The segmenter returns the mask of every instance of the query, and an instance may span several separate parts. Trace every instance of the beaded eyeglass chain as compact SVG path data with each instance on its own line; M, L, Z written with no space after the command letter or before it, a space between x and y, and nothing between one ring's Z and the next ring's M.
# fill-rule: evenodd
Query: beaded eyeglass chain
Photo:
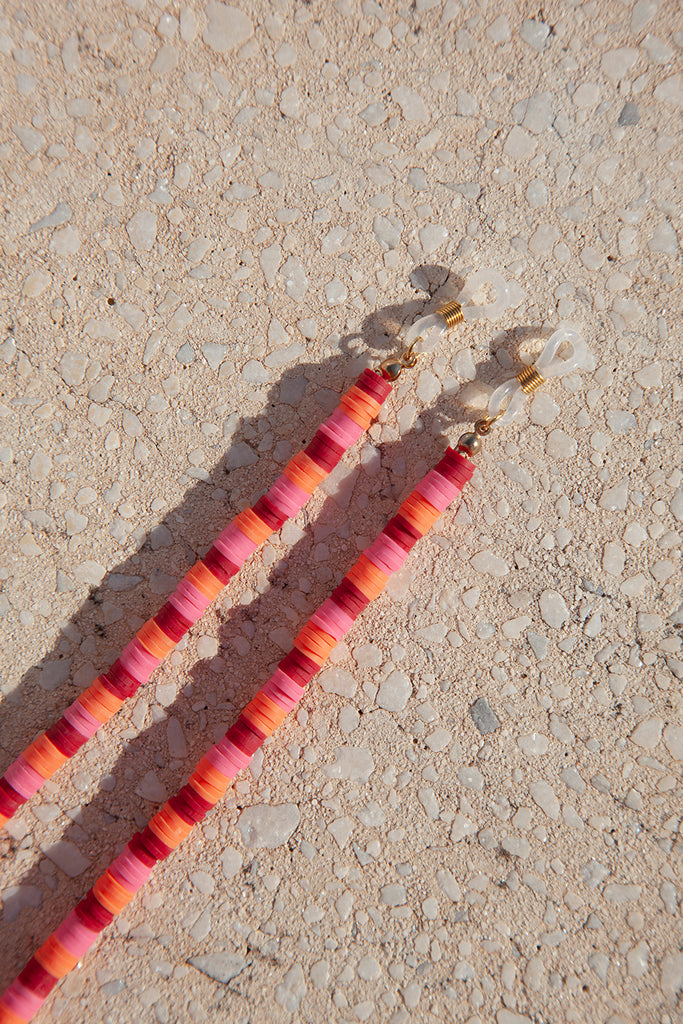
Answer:
M0 1024L20 1024L31 1019L56 985L74 966L148 879L156 863L164 860L220 800L232 781L301 699L308 684L369 602L379 595L414 546L450 506L474 473L473 457L492 428L508 424L520 411L525 397L548 379L577 370L588 356L584 339L568 324L561 324L548 341L538 360L492 392L486 414L443 456L400 506L397 513L300 631L292 648L219 742L212 746L184 785L130 841L81 901L40 948L0 998ZM341 400L340 406L319 429L309 447L293 459L267 494L228 525L204 558L192 568L162 611L145 624L114 665L74 702L57 724L46 731L11 765L0 782L0 823L6 822L16 810L132 696L266 537L302 508L308 497L369 425L392 390L390 383L461 321L499 315L509 303L508 285L494 271L485 271L471 277L460 300L416 321L408 331L404 352L381 363L380 372L366 370ZM487 282L497 290L496 300L487 306L474 306L471 301L476 290Z

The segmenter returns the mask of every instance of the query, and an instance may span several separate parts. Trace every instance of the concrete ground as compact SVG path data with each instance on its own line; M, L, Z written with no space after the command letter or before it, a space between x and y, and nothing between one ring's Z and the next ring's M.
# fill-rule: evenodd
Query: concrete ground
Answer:
M160 0L7 3L0 21L2 228L1 461L2 769L108 665L230 519L264 491L360 372L400 346L403 326L457 293L472 269L494 266L515 283L520 304L499 322L464 325L402 377L377 423L301 515L262 548L144 689L13 820L2 845L2 988L227 727L299 630L439 454L480 416L487 392L536 355L560 319L576 324L593 352L587 368L538 391L514 425L491 432L459 509L449 511L342 643L306 698L220 805L163 866L37 1015L38 1022L439 1022L669 1024L682 1020L681 825L683 626L680 317L683 27L677 2L501 4L328 2L176 5Z

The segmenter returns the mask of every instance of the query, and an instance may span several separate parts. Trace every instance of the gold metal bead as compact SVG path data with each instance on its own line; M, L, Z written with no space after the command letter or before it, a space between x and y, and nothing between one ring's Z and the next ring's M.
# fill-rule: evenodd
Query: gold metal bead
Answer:
M385 378L391 381L395 381L400 375L403 369L403 363L394 356L384 359L380 364L380 371Z
M457 444L457 449L461 450L471 456L476 455L481 449L481 439L475 432L467 432L460 437Z
M459 302L453 300L436 311L445 320L449 330L464 320L461 306Z

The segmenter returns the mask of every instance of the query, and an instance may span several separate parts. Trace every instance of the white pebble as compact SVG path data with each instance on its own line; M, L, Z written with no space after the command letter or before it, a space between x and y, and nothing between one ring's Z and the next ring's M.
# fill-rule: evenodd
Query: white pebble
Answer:
M550 31L549 26L539 20L529 19L523 22L519 31L521 38L537 51L543 50Z
M136 795L155 803L161 803L167 799L168 794L165 786L158 778L154 771L150 770L145 775L135 791Z
M167 728L167 738L170 757L183 760L187 757L188 751L187 746L182 727L177 718L173 717L168 719Z
M141 210L132 217L127 223L126 228L129 237L134 247L139 251L148 251L152 249L156 238L157 228L157 217L153 212L145 210Z
M529 757L541 756L547 753L549 746L548 738L543 734L534 732L520 735L517 742L521 750Z
M208 872L201 870L196 870L190 874L190 880L200 893L207 895L213 892L215 888L215 883L214 879Z
M335 749L335 763L324 766L323 773L329 778L352 780L366 783L374 769L374 760L371 752L366 747L344 746Z
M470 557L470 563L477 572L501 578L509 573L509 565L499 556L492 551L488 550L483 550Z
M563 429L555 429L548 435L546 443L546 453L554 460L559 460L576 457L578 448L578 444L576 440L568 435Z
M300 820L299 808L294 804L273 805L269 804L256 804L242 811L238 820L238 825L244 846L251 850L266 848L271 849L284 845L298 827Z
M634 378L638 384L645 388L658 388L662 386L662 368L660 363L655 362L646 366L639 370L634 374Z
M334 278L326 284L324 289L327 303L330 307L341 304L346 300L348 293L346 286L339 278Z
M208 20L208 24L203 33L203 40L213 50L220 53L225 53L239 47L253 35L253 25L251 21L243 12L232 6L213 0L206 5L205 12Z
M425 255L431 255L441 248L448 241L449 235L448 229L444 225L434 224L429 224L421 228L419 232L420 243Z
M639 52L635 47L621 47L606 52L602 57L601 63L602 69L607 76L616 82L620 81L626 75L638 58Z
M642 748L650 750L655 748L661 739L664 722L662 718L656 716L647 719L640 723L632 732L629 738L633 743Z
M45 480L48 476L52 468L52 460L50 454L38 449L33 455L29 462L29 475L31 479L37 482Z
M387 906L394 907L405 905L407 898L407 892L404 886L397 884L389 884L382 887L380 894L380 899L381 903Z
M407 675L399 670L394 670L380 685L376 699L378 706L389 712L399 712L404 710L412 693L412 685Z
M559 820L560 812L560 806L559 801L549 784L542 780L529 784L529 791L534 801L544 812L548 817L555 821Z
M559 629L569 620L570 614L563 597L556 591L549 589L545 589L540 596L540 610L543 621L552 628Z
M322 689L325 693L334 694L348 698L353 697L356 691L357 682L353 675L347 670L339 667L335 667L324 670L319 677L319 682Z
M400 106L403 116L406 120L426 124L429 120L429 114L426 106L424 102L417 92L405 86L399 86L392 89L391 96L392 100Z
M61 870L69 877L78 877L90 864L90 860L81 854L79 850L71 841L61 840L53 844L40 844L41 851Z
M460 783L466 788L480 793L484 787L484 778L481 772L475 766L463 766L458 769L457 776Z
M59 362L58 367L61 377L68 386L76 386L82 383L89 360L85 354L73 350L69 350L64 353Z

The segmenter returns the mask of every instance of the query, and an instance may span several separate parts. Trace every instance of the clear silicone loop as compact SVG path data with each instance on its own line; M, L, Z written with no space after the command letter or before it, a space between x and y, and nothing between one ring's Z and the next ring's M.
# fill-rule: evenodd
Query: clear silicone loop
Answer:
M487 416L492 419L498 416L507 400L507 405L503 414L496 422L496 426L506 426L520 413L524 403L524 394L517 379L513 378L500 385L492 394L489 400Z
M546 379L563 376L576 370L585 363L588 353L588 347L582 335L569 324L562 322L550 337L540 356L534 364L540 376ZM488 408L488 417L493 419L505 408L503 415L496 422L498 426L504 426L510 423L519 413L523 407L525 395L517 378L512 378L499 386L490 397Z
M535 365L540 375L546 379L563 376L576 370L586 362L588 347L582 335L567 323L561 323L549 339L543 351L536 361ZM559 350L563 349L562 355Z
M464 319L470 321L481 318L496 319L512 304L508 284L498 272L491 268L482 268L474 273L466 282L463 290L458 299L461 305ZM471 301L477 290L486 284L490 285L496 293L494 301L483 305L473 305Z
M433 351L441 339L447 334L448 328L445 320L437 312L420 318L411 325L406 334L406 349L410 348L411 344L415 341L415 346L414 350L416 354L425 354Z

